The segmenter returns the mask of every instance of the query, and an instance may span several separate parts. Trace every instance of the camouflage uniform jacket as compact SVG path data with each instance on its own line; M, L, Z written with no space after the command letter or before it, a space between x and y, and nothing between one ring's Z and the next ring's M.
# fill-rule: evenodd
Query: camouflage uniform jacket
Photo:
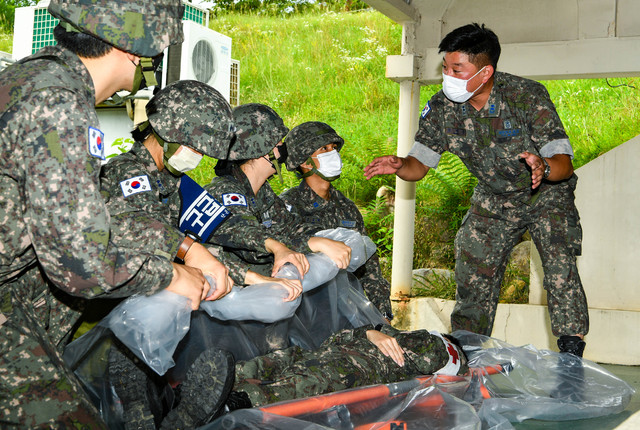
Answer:
M573 192L577 179L575 174L568 180L552 184L545 181L537 190L531 190L531 173L517 155L525 150L546 158L558 154L567 154L573 157L573 151L565 130L545 87L534 81L496 71L493 86L488 100L483 109L477 111L468 103L454 103L447 99L442 91L434 95L422 111L418 131L415 137L416 142L408 155L413 156L427 166L436 168L442 152L448 151L458 156L479 181L471 201L477 211L481 211L489 215L498 213L504 208L522 207L524 211L536 202L562 199L573 207Z
M301 398L369 385L402 381L416 376L433 374L452 361L459 360L460 367L457 374L467 373L466 357L460 355L457 348L446 347L441 338L424 330L402 332L386 324L379 330L383 333L396 338L405 352L405 365L401 368L391 358L386 356L371 342L367 339L366 332L374 327L366 326L355 329L345 329L331 336L317 349L309 351L296 346L281 350L243 362L236 363L236 379L234 390L247 392L254 407L279 401Z
M159 171L150 153L141 143L136 142L130 151L113 158L101 171L101 189L112 218L112 240L118 245L150 250L171 260L174 259L180 245L184 239L184 235L171 220L172 212L168 203L170 195L177 192L178 179L166 171ZM174 208L176 212L180 209Z
M329 189L330 195L328 201L322 198L303 180L297 187L286 190L280 196L290 211L300 216L305 222L316 225L322 229L330 229L340 227L356 230L363 235L368 235L365 227L363 218L356 205L332 185ZM374 254L368 261L355 272L368 298L388 320L392 318L392 313L390 299L390 284L382 275L377 254Z
M100 192L99 176L101 160L97 157L104 141L97 130L99 122L94 106L95 96L91 77L79 58L70 51L57 47L47 47L31 57L8 67L0 76L0 274L0 285L20 276L21 271L39 262L49 278L56 286L73 295L87 297L108 294L119 297L166 287L172 278L172 267L168 259L149 253L114 246L109 239L110 228L109 215ZM135 276L137 282L128 282Z
M151 251L173 261L185 236L177 227L181 208L179 188L180 180L166 170L159 171L155 162L148 150L140 142L135 142L131 150L112 159L103 169L101 175L101 186L103 195L112 218L112 239L117 245ZM235 282L242 283L246 270L246 265L233 261L229 261L219 247L208 245L213 255L229 267L231 276Z
M233 215L217 229L209 239L209 243L215 244L223 247L225 251L231 251L237 255L243 260L252 264L267 264L272 263L272 256L265 248L264 244L267 238L271 238L281 242L294 251L305 253L311 252L307 244L308 239L320 228L302 223L300 218L290 213L286 208L283 201L275 194L268 182L263 185L255 196L250 183L240 166L234 165L232 169L232 174L214 178L205 188L212 196L220 201Z

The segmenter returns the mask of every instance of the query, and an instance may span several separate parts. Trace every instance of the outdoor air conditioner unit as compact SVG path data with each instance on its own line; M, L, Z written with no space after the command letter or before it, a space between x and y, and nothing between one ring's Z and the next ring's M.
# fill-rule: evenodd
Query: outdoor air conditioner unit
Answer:
M226 100L230 102L231 66L231 49L232 39L209 28L191 21L183 20L184 42L180 45L170 46L167 50L162 68L162 87L178 80L191 79L209 84L220 92Z
M230 100L229 102L232 108L234 108L240 105L240 61L233 59L231 61L231 71L230 96Z
M165 53L160 82L162 86L180 79L195 79L213 86L231 103L238 103L239 85L239 63L232 67L231 54L231 38L216 32L208 28L209 13L206 9L183 0L185 8L183 19L185 38L183 45L169 47ZM41 0L34 6L19 7L15 9L15 18L12 59L4 61L0 59L0 69L4 62L17 61L36 52L44 46L54 45L53 29L59 21L47 12L48 0ZM134 125L128 115L124 106L113 107L102 104L97 107L99 127L105 134L105 142L108 156L119 152L123 147L128 148L127 140L131 140L130 132ZM138 100L137 117L144 119L144 100ZM142 90L135 98L148 100L152 95L151 91ZM236 70L235 79L231 79L232 69ZM234 95L237 100L229 100Z

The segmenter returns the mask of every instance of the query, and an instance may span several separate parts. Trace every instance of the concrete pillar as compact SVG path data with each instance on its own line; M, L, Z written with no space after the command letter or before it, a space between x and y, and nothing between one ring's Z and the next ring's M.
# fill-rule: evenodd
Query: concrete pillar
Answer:
M415 200L415 183L396 178L396 185L392 272L392 289L391 294L392 298L398 298L409 295L412 282L414 232ZM405 80L400 82L398 144L397 156L406 156L413 145L418 124L419 110L420 84L413 80Z

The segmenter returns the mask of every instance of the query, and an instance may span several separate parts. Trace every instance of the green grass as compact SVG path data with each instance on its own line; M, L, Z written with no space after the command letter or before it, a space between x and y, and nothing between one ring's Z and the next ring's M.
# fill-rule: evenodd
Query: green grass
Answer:
M385 276L390 276L393 215L385 215L375 201L376 190L383 185L395 187L395 177L377 177L367 182L361 171L376 156L392 153L396 150L398 114L398 85L384 77L386 56L400 54L402 28L377 11L347 13L315 13L285 17L230 14L211 17L210 27L233 38L232 57L240 61L240 103L256 102L270 105L281 115L290 128L305 121L319 120L329 123L346 141L342 154L344 165L342 177L333 184L361 207L370 233L382 253L381 259ZM572 142L575 153L574 166L579 167L640 133L640 78L609 78L611 85L624 85L613 89L604 79L544 81ZM417 183L416 235L414 267L453 268L453 238L465 203L464 199L451 202L452 195L435 192L431 177ZM213 176L213 160L208 159L191 175L200 183L208 183ZM270 181L277 192L298 182L294 175L286 172L284 185L275 180ZM421 105L440 89L440 84L421 88ZM0 34L0 50L10 51L11 38ZM433 207L448 207L449 213L437 213Z
M384 77L386 55L400 53L401 27L377 12L314 14L284 18L230 14L210 20L212 28L233 38L232 57L240 61L241 83L241 103L254 102L269 104L281 115L290 128L305 121L323 121L331 125L347 141L342 152L345 165L343 177L335 184L362 206L373 199L378 188L384 183L393 184L392 177L365 181L361 170L373 157L394 151L397 132L398 85ZM292 186L298 182L293 175L288 174L285 186ZM272 184L277 191L285 188L276 181Z
M8 53L12 53L12 48L13 38L11 34L4 34L0 33L0 51L3 51Z
M574 166L578 168L620 144L640 134L640 78L620 78L555 81L543 81L556 105L560 117L571 140L575 153Z

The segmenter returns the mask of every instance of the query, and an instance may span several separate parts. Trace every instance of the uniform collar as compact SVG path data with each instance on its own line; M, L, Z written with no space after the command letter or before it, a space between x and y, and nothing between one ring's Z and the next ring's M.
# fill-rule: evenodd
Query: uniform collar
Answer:
M335 193L335 188L330 184L329 191L329 198L330 199L326 200L320 196L303 180L299 187L303 191L304 195L302 198L309 201L309 204L315 208L321 207L325 205L329 204L334 197Z
M144 164L146 169L150 172L157 172L158 170L156 163L151 154L147 149L142 143L136 141L133 145L129 152L135 154L138 159Z
M502 104L502 89L504 85L502 72L495 72L493 85L488 99L484 106L480 111L476 111L471 104L467 102L460 104L460 111L464 117L472 117L495 118L500 117L500 107Z
M253 197L255 197L251 184L248 178L241 168L239 164L235 163L232 163L231 168L231 176L242 185L246 195Z
M144 165L146 169L153 178L154 176L161 195L165 196L170 194L177 190L179 186L180 178L173 175L166 169L159 171L155 162L151 154L143 144L139 142L134 142L133 147L128 151L132 154Z
M46 47L39 51L38 54L55 56L60 58L71 70L81 78L82 87L86 97L95 102L96 95L93 80L87 68L77 55L71 51L65 48L57 46L49 46L51 47Z

